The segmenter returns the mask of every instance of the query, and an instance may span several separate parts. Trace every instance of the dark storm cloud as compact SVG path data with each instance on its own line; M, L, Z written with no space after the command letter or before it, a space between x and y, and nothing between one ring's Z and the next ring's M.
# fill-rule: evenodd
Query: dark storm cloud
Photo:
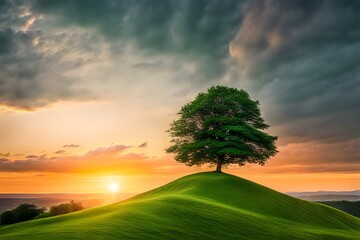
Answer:
M32 110L62 100L79 100L90 99L94 97L91 91L79 86L80 79L76 79L67 73L83 65L90 60L85 60L80 57L68 57L71 53L82 49L81 45L87 42L86 37L80 41L76 33L47 33L33 26L41 19L30 12L31 7L28 3L20 1L1 1L0 8L0 105L4 105L9 107L28 110Z
M146 68L159 66L157 61L149 61L154 56L166 55L176 59L175 63L168 64L160 71L167 69L171 71L185 64L189 65L191 70L187 73L177 73L176 82L186 79L195 85L199 85L216 80L226 74L228 54L228 43L235 35L241 22L242 10L245 5L242 1L227 0L223 1L84 1L41 1L3 0L0 5L0 87L0 104L13 108L32 110L49 105L55 102L66 100L86 100L107 97L100 94L98 90L91 86L91 80L72 75L72 71L76 71L82 66L87 66L89 62L102 62L97 57L102 55L101 50L100 38L104 37L109 43L114 57L122 56L128 46L138 50L146 60L138 62L134 67ZM72 57L79 49L93 55ZM87 32L78 34L74 26Z
M280 134L305 140L314 139L332 142L360 138L360 126L358 122L360 115L360 14L360 1L284 1L270 0L268 1L254 1L246 11L246 15L237 35L230 45L230 53L239 60L240 65L245 73L247 84L257 95L261 102L267 117L271 123L281 128Z
M197 91L197 85L206 86L218 83L224 75L234 76L230 82L236 86L245 86L252 96L260 100L266 119L280 137L295 141L341 142L359 138L360 126L357 122L360 117L360 39L360 2L353 0L342 1L280 0L257 1L217 0L204 1L176 0L160 1L102 1L80 0L48 1L36 0L27 2L13 1L0 1L0 100L2 104L23 108L39 107L61 100L71 100L88 99L94 96L91 87L87 90L67 73L87 64L86 58L67 59L77 48L100 56L97 44L101 36L108 42L114 55L122 55L128 45L138 50L143 58L131 66L135 69L154 69L159 72L169 69L174 72L178 71L180 65L191 64L194 69L193 75L187 75L179 70L181 77L173 78L173 86L186 85L181 83L187 78L191 91ZM46 41L61 43L62 50L52 54L41 51ZM37 19L27 31L19 29L35 16L51 19L50 23ZM227 67L231 56L238 59L237 75ZM87 35L71 32L73 26L88 31ZM155 59L154 56L170 56L176 63L161 59ZM21 18L26 3L32 13ZM180 98L186 95L182 93L173 94L174 98ZM55 33L57 29L65 30L61 34Z
M210 81L222 76L226 69L225 61L228 56L228 43L235 35L240 25L242 17L242 10L245 6L244 1L227 0L223 1L214 0L208 1L193 1L189 0L181 1L174 0L164 1L155 0L141 1L56 1L40 1L35 1L34 9L40 13L45 13L58 16L64 25L71 25L76 24L96 30L115 43L113 51L121 52L121 44L131 44L149 57L153 54L171 54L171 56L177 56L179 61L188 62L195 62L197 73L193 77L200 81Z
M168 55L176 58L179 63L194 63L195 72L190 77L193 88L215 84L226 74L233 76L232 84L246 87L255 97L260 99L267 120L278 129L280 135L304 141L311 139L333 142L359 138L360 128L355 119L360 118L359 98L360 70L359 66L360 58L360 1L321 1L301 0L280 1L276 0L260 1L126 1L34 1L33 8L34 12L57 16L60 26L70 26L75 25L94 30L107 38L112 44L113 51L121 55L124 45L129 44L148 56L146 61L137 63L132 67L145 69L154 68L158 71L168 67L168 63L159 61L148 61L154 55ZM239 75L232 75L228 68L229 53L239 60ZM175 81L184 81L181 77Z

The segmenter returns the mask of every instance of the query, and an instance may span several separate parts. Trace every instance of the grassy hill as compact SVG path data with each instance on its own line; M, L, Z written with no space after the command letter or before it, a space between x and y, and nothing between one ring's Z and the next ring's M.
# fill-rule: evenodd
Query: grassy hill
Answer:
M16 224L0 228L0 239L29 239L34 240L49 239L53 240L60 239L253 239L287 239L322 239L326 240L341 239L360 239L360 219L330 207L294 198L241 178L223 173L209 172L189 175L161 187L121 202L66 215Z

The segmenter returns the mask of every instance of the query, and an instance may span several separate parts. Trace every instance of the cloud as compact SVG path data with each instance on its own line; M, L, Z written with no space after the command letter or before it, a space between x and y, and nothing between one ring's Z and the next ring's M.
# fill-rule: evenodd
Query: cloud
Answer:
M340 143L320 143L316 142L292 143L278 147L279 153L268 161L265 166L251 165L247 165L242 168L244 173L249 174L253 173L256 174L260 173L263 174L285 174L320 173L360 173L360 152L357 150L360 146L360 139L352 140Z
M65 150L59 150L54 153L56 154L62 154L66 152Z
M79 27L85 31L92 31L103 37L110 46L113 59L129 54L128 49L135 49L135 59L121 58L122 62L129 62L129 67L155 74L153 71L171 72L168 84L177 90L169 90L172 97L183 98L184 92L188 94L213 84L224 83L246 88L251 94L260 100L265 116L272 126L276 126L280 135L304 141L315 139L321 141L336 142L359 138L360 128L354 119L360 118L360 111L357 106L360 70L357 63L360 59L359 28L357 24L360 20L358 13L360 7L357 1L340 2L331 0L315 1L289 1L285 3L278 0L260 1L237 1L233 0L221 1L126 1L88 2L79 1L51 2L39 0L33 2L31 8L34 14L52 18L58 28ZM141 86L154 86L146 81L135 82L126 82L128 92L133 87L138 90ZM151 97L156 98L165 94L161 88L156 87L161 94L154 93ZM235 59L239 62L235 66L231 58ZM332 133L327 129L333 129Z
M23 156L25 154L19 153L13 155L11 156L18 157Z
M145 142L141 144L137 147L140 148L144 148L148 146L148 142Z
M171 172L173 168L186 169L188 167L182 166L168 157L158 158L151 158L142 154L127 152L133 147L122 145L116 145L108 147L102 147L89 151L82 155L76 155L64 157L51 157L30 155L21 160L0 159L0 172L43 172L66 173L117 173L127 175L127 174L154 173L166 173ZM172 166L172 168L164 168L161 166Z
M319 173L326 174L360 174L360 163L344 164L332 164L326 163L324 164L309 164L289 165L273 166L271 165L264 167L256 165L246 166L241 169L237 167L229 167L228 171L237 174L242 173L251 175L254 174L259 174L263 175L270 174L268 175L275 174L279 174L284 176L287 174L315 174Z
M335 164L354 163L356 147L360 138L359 118L360 58L360 5L358 1L339 1L331 0L309 1L239 1L235 0L215 1L125 1L51 1L35 0L31 1L0 1L0 104L16 108L32 110L60 101L84 101L114 96L121 96L130 103L131 96L143 105L158 101L157 107L168 104L181 105L199 91L213 84L223 83L247 89L253 98L259 99L265 118L270 124L272 133L278 136L283 147L290 143L303 144L296 151L299 157L310 148L312 149L304 160L322 164L329 160ZM307 165L295 156L289 161L301 165ZM94 156L109 149L93 149ZM291 145L294 152L301 145ZM290 150L285 149L283 153L292 154ZM72 147L77 144L68 144L63 147Z
M257 95L262 105L267 119L274 125L278 125L279 135L297 138L302 141L317 140L325 142L339 142L360 138L360 127L356 119L360 118L360 110L357 106L359 97L360 77L360 69L357 63L360 59L360 30L359 26L360 18L359 12L360 6L357 1L286 1L270 0L268 1L255 1L250 4L239 31L230 44L230 54L239 61L239 65L243 73L243 83Z
M122 152L127 149L131 147L130 146L120 145L113 145L115 146L105 147L101 147L94 150L92 150L83 155L85 157L91 157L95 156L95 157L103 155L106 155L111 154L109 155L116 154Z
M67 148L77 148L81 147L81 145L75 144L67 144L62 147Z
M351 140L346 142L338 143L318 143L314 142L300 143L294 143L288 144L284 146L279 147L279 154L269 163L274 166L287 165L315 165L313 166L322 165L330 165L359 164L360 154L357 150L360 146L360 140L358 139L356 140Z
M11 161L8 159L4 158L0 158L0 163L5 163Z
M0 20L4 20L0 27L0 54L1 67L0 84L4 86L0 92L0 104L7 107L28 110L34 110L61 101L86 101L108 98L113 87L105 86L95 74L103 71L111 75L109 80L118 74L118 69L132 67L148 70L161 66L163 72L169 71L173 74L172 81L191 81L196 85L206 84L210 81L214 82L226 74L228 54L228 41L236 34L242 15L243 2L235 1L146 1L142 2L130 1L113 1L97 2L67 1L60 3L34 0L27 2L19 0L17 1L2 1L3 6L0 10ZM130 61L137 54L138 58L134 62ZM105 66L108 61L112 62L109 66ZM94 15L99 16L95 21ZM179 68L183 71L174 71ZM122 62L122 67L117 63Z
M103 36L111 45L113 55L126 55L128 49L135 49L139 57L137 62L132 65L137 68L148 69L161 67L163 72L169 70L176 73L173 81L190 81L196 86L216 81L224 76L228 67L228 43L235 35L240 25L243 15L242 11L247 1L235 1L231 0L221 1L193 1L189 0L181 1L112 1L98 2L66 1L62 3L42 1L34 1L32 9L36 13L55 17L61 26L79 26L97 31L99 35ZM184 71L173 71L174 67ZM166 61L158 60L165 57ZM99 17L94 19L94 14Z
M5 106L16 109L31 110L46 106L59 101L80 101L97 99L97 95L94 90L83 86L83 80L78 76L72 74L85 65L88 65L95 61L100 50L96 49L102 45L97 44L93 44L94 37L77 30L69 30L65 32L57 30L43 29L44 19L39 15L34 14L30 11L31 7L29 4L21 1L2 1L0 9L0 20L2 21L0 25L0 86L0 106Z
M205 165L201 167L188 167L181 163L176 162L171 155L166 155L162 157L150 157L144 154L133 153L131 150L138 148L124 145L113 145L108 147L102 147L91 150L81 155L77 155L57 157L52 157L29 155L25 159L17 160L13 160L5 158L0 158L0 172L32 172L75 173L120 174L125 175L140 174L157 174L188 173L194 171L208 171L209 167ZM277 156L271 159L265 166L261 166L250 164L240 167L234 165L229 167L229 171L237 173L242 171L247 174L258 174L315 173L360 173L359 154L357 150L359 147L360 141L350 141L341 145L333 143L331 144L299 143L289 144L279 148L280 152Z
M48 175L42 174L35 174L34 177L46 177Z
M114 161L116 156L129 147L121 145L116 145L106 148L99 148L88 152L82 155L75 155L67 157L46 157L46 155L38 156L34 155L30 155L26 156L24 160L9 160L1 162L0 171L11 172L68 172L97 171L97 169L107 168L115 166L115 162Z

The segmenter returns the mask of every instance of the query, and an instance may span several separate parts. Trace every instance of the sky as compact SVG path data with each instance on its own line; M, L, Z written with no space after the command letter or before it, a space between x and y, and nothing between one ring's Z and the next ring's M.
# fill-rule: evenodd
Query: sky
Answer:
M229 166L225 171L257 182L280 191L354 190L360 187L360 17L360 2L355 0L291 0L287 1L273 0L254 1L224 0L158 0L120 1L70 0L57 1L43 0L0 0L0 193L69 193L106 192L108 184L119 183L121 192L143 192L190 173L213 170L210 166L188 167L176 162L165 150L171 143L166 131L182 106L213 85L224 85L246 90L254 100L259 100L263 117L270 126L268 133L278 136L277 144L279 153L263 166L247 165L241 167Z

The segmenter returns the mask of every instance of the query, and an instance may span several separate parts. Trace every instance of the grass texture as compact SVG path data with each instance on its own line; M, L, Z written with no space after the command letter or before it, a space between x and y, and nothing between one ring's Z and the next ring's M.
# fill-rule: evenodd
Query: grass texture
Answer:
M303 240L319 239L328 240L343 239L360 240L360 219L330 207L321 204L298 199L291 197L242 178L223 173L205 172L186 176L163 186L121 202L65 215L32 221L6 226L0 228L0 239L13 240L27 239L32 240L85 239L216 239L267 240L271 239L282 240Z

